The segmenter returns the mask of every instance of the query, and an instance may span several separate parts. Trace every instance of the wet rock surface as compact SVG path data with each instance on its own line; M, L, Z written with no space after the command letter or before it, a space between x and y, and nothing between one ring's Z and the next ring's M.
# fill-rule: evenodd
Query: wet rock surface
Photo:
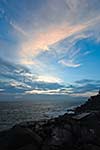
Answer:
M0 132L0 150L68 150L96 150L100 150L100 99L100 95L96 95L96 96L91 97L85 104L75 109L75 114L67 114L67 113L62 116L57 117L52 119L39 121L27 122L21 123L6 131L4 131Z

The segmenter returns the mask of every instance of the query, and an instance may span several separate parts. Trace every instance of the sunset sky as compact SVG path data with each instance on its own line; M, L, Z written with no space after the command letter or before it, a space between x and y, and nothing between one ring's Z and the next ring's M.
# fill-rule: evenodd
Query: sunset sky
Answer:
M74 97L78 96L83 97L89 96L96 93L100 88L100 0L0 0L0 100L11 99L22 99L26 97L29 98L36 95L46 95L51 96L59 95L68 97L70 96Z

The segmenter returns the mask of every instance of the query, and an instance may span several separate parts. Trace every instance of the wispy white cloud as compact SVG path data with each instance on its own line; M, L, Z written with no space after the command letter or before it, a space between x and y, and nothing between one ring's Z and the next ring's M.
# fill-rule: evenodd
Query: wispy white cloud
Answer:
M0 92L5 91L4 89L0 89Z
M61 83L62 81L60 78L52 76L48 76L44 75L45 76L42 75L40 76L38 76L36 80L36 81L41 82L54 83Z
M27 33L19 26L15 23L11 21L9 23L15 31L19 33L23 36L29 37L27 36L29 36L28 33Z
M65 23L63 24L57 25L51 28L51 27L46 30L43 32L37 34L35 38L28 39L27 43L25 40L24 44L23 42L21 46L22 46L21 48L20 57L28 57L33 56L33 57L40 53L44 51L48 51L49 50L48 47L49 46L61 40L62 40L67 37L71 36L71 35L83 30L87 27L86 26L84 23L83 25L71 26Z
M81 66L81 64L80 63L76 63L77 58L80 56L80 49L78 48L76 49L72 47L69 51L68 49L68 52L66 54L66 58L60 60L57 62L67 67L71 67L76 68Z
M97 93L100 87L100 80L85 79L82 80L79 80L74 82L72 89L72 92L70 93L72 96L76 96L77 98L77 96L86 97L90 97L92 95L98 94Z
M30 86L25 83L16 81L17 80L11 80L9 85L11 85L13 87L20 89L26 89L24 88L29 89L32 87Z
M85 51L83 55L86 56L84 55L88 55L92 53L90 50L89 51Z
M35 89L33 90L24 92L26 93L24 94L41 94L54 95L68 95L69 91L68 89L62 90L63 89L58 89L48 90L50 89L45 90Z
M35 12L33 11L35 10L30 7L27 12L27 2L22 4L20 8L18 6L18 8L23 10L21 14L20 15L20 11L17 10L17 6L14 13L21 18L20 19L15 16L15 20L10 15L7 20L10 24L13 29L19 33L22 39L17 47L18 48L17 53L17 57L20 57L20 63L27 65L32 65L36 64L30 59L33 57L45 51L50 51L49 46L53 45L54 43L59 42L65 38L66 38L77 33L79 33L75 36L74 37L72 42L70 39L70 43L74 45L75 40L78 40L82 38L86 38L86 36L87 35L83 34L83 31L88 29L92 26L97 23L100 18L98 14L98 8L99 8L97 4L99 0L96 0L96 5L94 8L94 0L91 4L91 1L82 0L81 2L78 0L72 1L74 0L65 0L59 1L61 0L56 0L52 2L48 0L47 1L47 2ZM9 4L9 8L14 5L15 6L14 2L13 4ZM29 23L28 22L24 23L27 17L29 21ZM29 28L29 24L31 24L31 28ZM33 5L34 2L30 1ZM14 9L11 10L14 11ZM7 13L6 16L8 16ZM88 13L89 15L86 14Z
M91 53L89 49L76 48L78 41L79 41L94 37L99 43L100 39L99 27L100 21L100 5L99 0L80 0L82 1L76 0L55 0L53 1L47 0L45 4L43 1L34 3L34 1L30 0L30 6L27 0L19 2L15 1L10 2L6 1L5 5L3 0L1 0L0 7L0 13L1 13L0 17L4 20L1 23L6 25L0 30L2 35L8 38L8 45L2 42L0 43L1 49L0 56L5 57L11 61L19 63L28 67L31 72L26 72L15 69L14 72L10 71L15 68L10 64L8 68L7 66L2 69L0 68L3 78L7 78L7 86L8 82L11 78L15 79L9 84L15 91L16 88L23 89L28 89L27 94L37 93L40 94L50 94L54 93L58 94L66 94L67 92L75 94L75 88L77 88L76 94L84 95L90 92L83 91L86 85L78 85L78 87L61 89L62 80L65 79L66 74L62 65L66 67L77 68L84 64L80 62L81 58L86 56ZM91 90L90 87L97 88L99 86L88 85L89 90ZM33 73L37 73L34 78ZM2 5L6 6L3 8L1 8ZM35 9L35 3L37 6ZM16 45L14 47L10 45ZM27 83L24 81L27 80Z
M99 17L93 18L86 22L82 24L74 25L69 25L65 23L61 25L61 23L59 26L55 26L51 28L51 27L45 30L45 32L38 33L32 40L32 38L27 41L23 42L20 48L21 50L19 54L20 58L20 63L27 65L32 65L37 66L37 65L36 61L31 60L36 57L39 54L45 51L51 52L53 56L54 55L55 55L53 47L52 49L48 48L52 46L56 43L59 43L66 38L66 39L70 38L69 43L69 47L67 44L66 50L63 50L62 46L61 48L60 46L57 50L56 48L56 52L58 59L58 63L60 63L64 65L69 67L73 67L75 68L81 66L81 63L76 63L77 58L81 57L80 54L80 49L75 49L74 47L77 42L82 39L90 38L92 36L91 32L87 33L88 29L95 25L95 23L99 21L100 18ZM66 55L70 58L59 59L60 55L62 58L65 54ZM89 54L89 52L87 52L83 54L85 55ZM59 50L60 49L62 50ZM39 60L38 61L39 63ZM42 63L43 65L43 62Z
M75 49L74 48L70 50L68 54L68 57L71 59L75 58L74 59L80 54L80 49L79 48Z
M73 60L61 60L57 63L59 63L67 67L71 67L76 68L82 65L80 64L75 63Z

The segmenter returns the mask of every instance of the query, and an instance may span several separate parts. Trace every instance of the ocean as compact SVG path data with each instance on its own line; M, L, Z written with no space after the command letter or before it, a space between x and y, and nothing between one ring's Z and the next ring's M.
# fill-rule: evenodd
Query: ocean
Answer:
M76 102L66 101L61 101L53 100L55 101L50 100L44 101L30 101L26 100L28 101L16 101L4 102L0 102L0 131L10 128L16 124L17 123L23 122L26 121L33 121L37 120L48 119L54 117L58 117L56 116L62 115L67 112L67 109L74 107L82 103L81 101Z

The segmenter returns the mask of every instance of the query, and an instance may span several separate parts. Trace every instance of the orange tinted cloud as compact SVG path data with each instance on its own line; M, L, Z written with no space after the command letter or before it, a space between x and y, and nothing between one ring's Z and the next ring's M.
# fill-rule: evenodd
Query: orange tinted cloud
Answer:
M62 25L61 25L53 27L47 28L49 29L44 32L41 32L36 35L35 38L31 39L33 38L27 40L27 41L22 43L21 48L20 56L24 58L30 56L35 56L42 51L44 51L48 50L48 46L53 44L65 38L71 36L69 35L75 34L75 33L80 31L86 28L88 26L86 25L81 25L71 26L64 24Z

